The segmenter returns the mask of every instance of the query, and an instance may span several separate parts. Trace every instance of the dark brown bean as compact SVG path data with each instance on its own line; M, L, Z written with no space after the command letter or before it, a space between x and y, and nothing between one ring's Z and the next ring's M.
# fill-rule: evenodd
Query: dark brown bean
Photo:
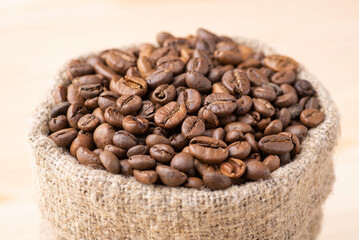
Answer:
M48 124L49 128L51 132L56 132L60 130L64 129L68 127L68 123L67 119L65 115L60 115L56 117L51 119Z
M195 89L189 88L185 90L180 92L177 98L177 101L179 104L183 104L186 108L188 114L192 114L196 112L201 106L201 97L200 93Z
M70 105L67 111L67 118L70 125L72 127L76 129L79 129L78 124L79 119L87 113L87 111L86 107L83 106L83 103L79 102L74 102L74 103Z
M79 119L78 124L79 129L83 130L84 131L93 131L97 128L100 123L100 121L98 117L92 114L86 114Z
M184 187L197 189L200 190L205 186L205 185L202 179L197 177L188 177L186 181L183 185Z
M219 120L217 116L210 110L204 107L202 107L198 112L198 118L202 120L207 128L214 128L218 126L219 124Z
M132 169L142 170L146 170L154 168L156 164L156 162L151 156L147 155L132 155L128 160L128 162Z
M70 148L70 154L74 156L76 156L77 149L80 147L84 147L90 149L88 150L92 150L96 147L95 146L92 135L88 134L81 134L79 133L77 137L73 140L71 145Z
M228 188L231 186L232 182L230 178L218 172L208 172L210 173L205 173L203 177L203 180L206 186L212 189L217 190L223 190Z
M120 163L116 156L111 152L106 150L102 152L101 152L99 156L100 159L104 167L111 173L116 174L120 172Z
M228 90L231 94L238 98L242 96L243 95L248 95L250 91L250 81L245 71L244 71L240 69L236 69L228 71L223 75L222 79L222 83Z
M99 97L98 102L99 107L104 111L109 107L116 107L116 101L119 96L117 93L109 91L104 91L106 92L102 92Z
M246 169L246 164L241 160L237 158L230 158L224 162L220 165L220 170L222 174L230 178L238 179L239 178L243 175Z
M181 129L182 134L189 140L197 136L200 136L205 130L205 125L203 121L197 117L195 116L191 116L189 117L188 117L183 121Z
M103 167L103 165L99 157L99 155L95 154L95 153L88 149L83 147L79 147L76 152L76 156L80 164L88 166L95 165L99 165L97 166Z
M121 130L116 132L115 132L112 139L114 144L118 147L128 150L129 149L136 145L137 145L137 140L135 136L127 131L123 130Z
M76 129L72 128L66 128L53 133L49 136L57 146L62 147L66 147L70 146L73 140L77 137L77 133Z
M238 142L234 142L228 146L228 156L231 157L242 159L246 158L250 153L251 151L251 145L246 141L236 141Z
M180 171L185 173L189 173L192 168L193 170L194 164L194 159L191 154L184 152L183 152L176 154L172 159L170 165L172 167Z
M300 117L301 122L308 127L315 127L319 125L324 119L324 114L317 109L305 109L305 110L301 112Z
M260 139L258 143L259 149L264 152L268 154L281 154L289 152L293 149L294 146L292 141L291 138L283 135L269 135Z
M124 78L120 78L117 82L116 87L118 94L123 95L137 95L141 97L142 96L147 92L147 83L144 79L137 77L130 76L126 75Z
M55 90L54 93L54 97L56 104L60 103L61 102L66 102L67 100L67 86L63 85L59 85Z
M149 151L149 147L144 145L138 145L134 146L129 149L128 149L127 153L127 157L129 158L134 155L148 155Z
M148 170L142 171L138 170L134 170L133 173L133 174L137 181L138 181L145 184L152 184L156 182L158 178L158 174L153 170Z
M144 134L147 130L149 126L149 121L145 118L141 116L135 116L129 115L124 118L123 117L122 124L124 129L129 132L135 135L140 135Z
M261 162L256 160L251 160L246 162L246 173L245 175L247 179L255 181L268 178L270 174L270 170L268 166Z
M149 149L149 152L152 157L159 162L164 163L170 162L175 153L174 149L169 145L165 144L156 144Z
M204 105L206 108L210 110L218 116L225 116L230 114L236 109L237 105L236 98L233 96L228 94L212 93L205 98Z
M219 163L225 160L229 154L225 142L212 138L203 136L199 136L192 139L190 142L189 148L191 155L200 160L206 163Z
M112 139L115 133L115 131L113 127L107 123L103 123L96 128L93 135L94 140L97 147L103 149L106 145L111 144L113 144L113 140Z
M263 164L267 166L269 168L270 172L272 172L279 168L280 166L280 160L278 156L276 155L271 155L267 156L263 161Z
M182 123L187 114L185 106L174 101L167 104L156 111L155 114L154 119L157 125L163 128L172 128L177 126Z

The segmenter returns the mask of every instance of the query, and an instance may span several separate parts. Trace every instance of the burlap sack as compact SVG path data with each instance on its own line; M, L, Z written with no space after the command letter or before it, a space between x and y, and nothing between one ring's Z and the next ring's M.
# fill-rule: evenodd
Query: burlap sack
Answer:
M322 205L332 189L334 179L332 153L339 134L340 124L338 111L329 94L316 78L301 65L299 69L299 77L309 80L317 90L320 103L325 114L325 121L317 127L310 130L301 147L301 152L293 162L273 172L270 178L264 181L249 183L239 186L234 186L222 191L199 190L148 185L141 184L132 178L111 174L105 171L91 169L81 165L64 149L57 147L48 137L49 130L47 124L51 107L55 104L52 95L56 86L68 81L63 69L56 75L46 96L35 110L30 127L29 138L34 154L34 172L38 189L38 203L43 221L41 233L43 239L189 239L315 239L319 232L322 215ZM238 42L247 44L257 50L263 50L265 54L276 53L273 49L258 41L238 38Z

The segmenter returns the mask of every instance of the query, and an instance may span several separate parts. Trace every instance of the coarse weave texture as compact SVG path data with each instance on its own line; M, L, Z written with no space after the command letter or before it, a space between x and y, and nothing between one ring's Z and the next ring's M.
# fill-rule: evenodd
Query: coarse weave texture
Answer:
M34 172L38 190L38 202L42 217L41 237L45 240L58 239L227 239L315 239L319 232L322 215L322 205L331 191L334 180L332 153L340 132L340 121L338 111L329 94L316 78L300 65L298 78L308 79L317 91L322 110L325 114L325 120L318 127L311 129L301 146L301 152L293 162L273 172L268 180L249 183L219 191L200 190L140 184L132 177L111 174L106 171L96 170L83 166L64 149L56 146L48 136L49 132L48 125L50 109L55 105L52 95L56 86L69 81L64 71L65 67L56 75L46 96L36 109L30 125L29 138L34 154ZM241 38L236 38L239 43L246 44L258 51L262 50L266 55L276 53L273 49L258 41Z

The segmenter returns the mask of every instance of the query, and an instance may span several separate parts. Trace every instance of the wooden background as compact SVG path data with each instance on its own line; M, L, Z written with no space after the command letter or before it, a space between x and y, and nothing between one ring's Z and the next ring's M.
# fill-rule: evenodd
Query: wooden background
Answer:
M359 0L340 0L261 1L257 0L247 1L230 0L222 1L200 1L196 0L166 1L155 0L149 1L88 1L51 1L1 0L0 5L0 163L0 239L38 239L39 215L33 198L34 194L31 172L31 153L26 138L26 126L30 114L48 86L48 82L60 66L71 57L90 51L113 47L134 42L154 41L155 33L161 30L167 30L179 36L194 33L197 27L202 26L218 33L230 35L241 35L262 39L280 51L304 63L328 88L340 109L342 116L342 136L336 151L335 158L337 179L334 189L325 206L325 216L320 239L324 240L339 239L359 239L359 138L359 77L358 73L359 37Z

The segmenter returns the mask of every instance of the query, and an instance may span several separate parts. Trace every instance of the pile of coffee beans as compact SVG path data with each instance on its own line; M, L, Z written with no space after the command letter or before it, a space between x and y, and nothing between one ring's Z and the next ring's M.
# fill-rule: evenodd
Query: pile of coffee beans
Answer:
M50 138L59 146L68 148L71 154L77 158L80 164L106 170L111 173L133 176L140 182L147 184L157 184L201 189L205 186L215 190L228 188L233 184L242 184L248 181L255 181L269 177L271 172L292 161L300 150L300 143L305 137L309 128L315 127L324 120L315 91L311 83L303 79L297 79L296 72L299 63L289 57L278 55L265 56L262 52L255 52L248 46L238 44L228 36L219 36L204 29L197 29L197 36L176 37L166 32L157 33L158 45L142 44L138 48L122 49L110 49L84 59L72 60L67 67L67 74L71 84L58 86L54 93L56 104L50 112L49 128L51 132Z

